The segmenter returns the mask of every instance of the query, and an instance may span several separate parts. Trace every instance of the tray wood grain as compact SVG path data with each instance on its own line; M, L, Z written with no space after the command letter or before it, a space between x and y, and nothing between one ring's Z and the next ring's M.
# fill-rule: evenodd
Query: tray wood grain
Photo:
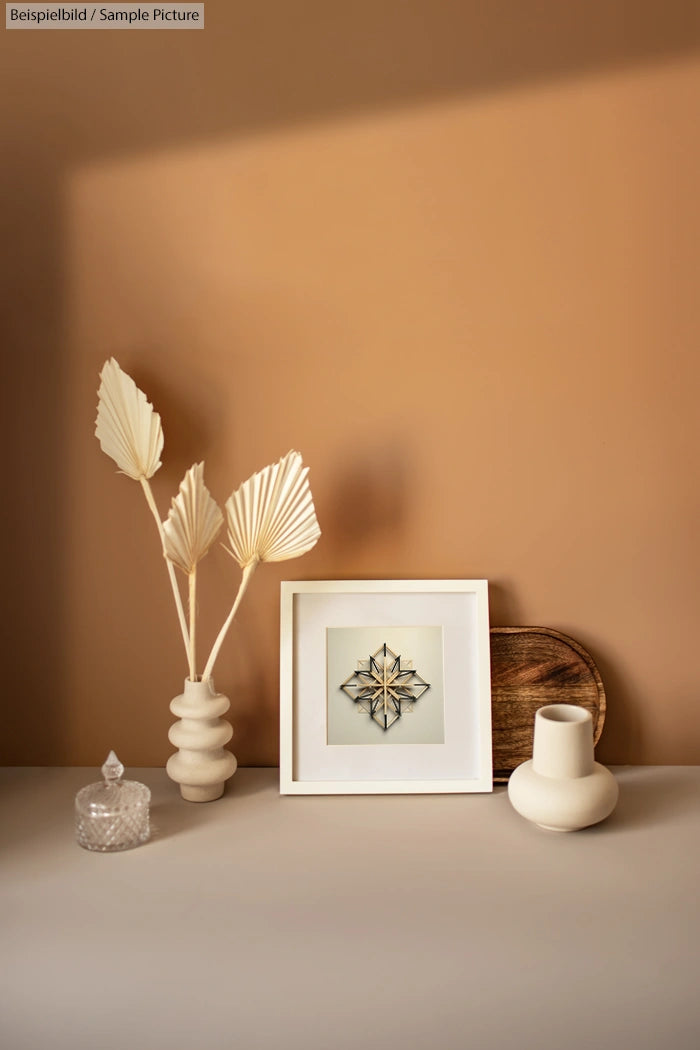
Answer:
M492 709L493 777L495 783L506 782L516 766L532 757L532 750L535 713L539 707L554 703L569 703L590 709L593 719L594 743L598 741L603 729L606 707L605 692L600 674L590 654L575 640L557 631L542 627L494 627L490 629Z

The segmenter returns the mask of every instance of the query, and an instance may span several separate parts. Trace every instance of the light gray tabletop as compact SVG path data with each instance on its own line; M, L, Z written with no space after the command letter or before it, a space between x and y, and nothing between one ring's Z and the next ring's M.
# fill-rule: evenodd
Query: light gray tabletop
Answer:
M1 887L0 1045L6 1050L355 1050L442 1048L446 1050L573 1050L614 1048L696 1050L700 1044L700 767L616 768L622 794L617 810L606 823L579 833L559 834L536 829L512 811L504 787L489 795L279 797L277 769L239 770L222 800L204 805L183 802L162 769L128 769L126 776L147 783L153 791L153 840L134 851L112 854L86 853L73 840L73 797L78 788L100 777L97 769L7 769L0 771Z

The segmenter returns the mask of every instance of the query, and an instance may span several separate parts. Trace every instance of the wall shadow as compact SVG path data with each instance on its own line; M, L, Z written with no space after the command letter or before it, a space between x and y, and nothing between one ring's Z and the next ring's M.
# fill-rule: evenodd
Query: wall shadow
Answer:
M653 60L693 50L700 44L700 11L686 0L583 0L526 2L509 0L493 6L472 0L361 0L343 5L314 0L293 4L280 0L258 0L253 4L232 4L225 0L206 0L206 29L192 32L7 32L4 39L11 117L31 120L54 156L63 163L155 149L218 136L328 117L368 108L385 108L455 94L473 94Z
M12 151L11 162L0 166L0 198L3 204L0 237L3 247L1 328L5 367L3 427L5 509L2 516L4 560L2 618L2 642L4 674L3 732L0 736L0 764L60 764L64 751L62 634L63 534L66 518L62 485L63 457L62 440L64 380L62 345L62 221L54 185L37 150L29 143Z

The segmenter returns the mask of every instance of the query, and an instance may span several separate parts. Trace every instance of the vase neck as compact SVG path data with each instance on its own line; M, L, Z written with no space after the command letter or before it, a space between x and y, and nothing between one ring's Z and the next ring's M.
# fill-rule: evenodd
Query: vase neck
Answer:
M586 776L593 772L594 764L592 720L590 712L583 708L567 704L555 704L540 709L536 712L533 751L533 769L541 775L559 779L573 779Z
M216 692L212 678L201 680L194 680L187 678L184 685L184 695L187 697L196 697L200 699L216 695Z

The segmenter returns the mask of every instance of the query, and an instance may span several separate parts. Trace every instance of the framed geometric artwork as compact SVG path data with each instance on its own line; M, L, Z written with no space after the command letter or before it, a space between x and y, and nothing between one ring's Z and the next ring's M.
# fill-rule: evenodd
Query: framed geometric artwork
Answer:
M280 790L282 794L317 794L487 792L492 790L491 718L488 589L486 580L356 581L284 581L281 586Z

